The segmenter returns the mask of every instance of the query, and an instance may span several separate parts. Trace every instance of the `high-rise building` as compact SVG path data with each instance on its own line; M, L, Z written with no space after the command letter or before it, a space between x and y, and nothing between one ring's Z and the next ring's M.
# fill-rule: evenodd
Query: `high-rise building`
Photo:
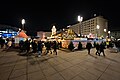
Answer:
M108 20L104 18L102 17L104 16L96 16L96 17L86 20L80 23L78 23L74 25L73 24L70 28L74 30L78 35L79 33L78 32L82 33L80 34L86 36L92 35L94 37L106 37L108 33ZM78 26L80 28L78 29ZM79 30L80 30L81 31L77 31Z

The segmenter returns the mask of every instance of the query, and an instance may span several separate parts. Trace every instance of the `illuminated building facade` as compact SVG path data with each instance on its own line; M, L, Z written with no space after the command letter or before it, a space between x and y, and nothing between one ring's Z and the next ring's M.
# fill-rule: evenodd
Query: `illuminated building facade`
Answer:
M90 34L92 34L93 37L104 37L105 38L106 37L108 33L107 34L108 30L108 21L104 18L102 17L104 16L98 16L93 18L92 18L81 22L81 23L82 24L78 23L74 25L70 25L72 26L69 28L73 29L78 35L77 31L78 33L78 27L80 27L81 35L88 36ZM97 24L99 27L99 29L97 29ZM106 31L103 30L106 29Z

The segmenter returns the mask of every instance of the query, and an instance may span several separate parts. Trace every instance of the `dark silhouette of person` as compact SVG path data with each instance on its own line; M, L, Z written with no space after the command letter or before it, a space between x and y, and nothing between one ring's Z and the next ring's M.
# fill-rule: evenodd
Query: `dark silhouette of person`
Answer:
M37 43L34 39L32 42L32 49L33 49L32 53L36 53L37 51Z
M12 46L14 49L15 45L15 39L13 37L11 41L12 41Z
M19 42L20 53L23 52L24 52L25 48L24 49L25 45L24 47L24 42L25 41L21 40Z
M62 48L62 42L61 41L57 43L58 45L58 49Z
M92 47L92 45L88 40L86 47L88 51L88 54L90 54L90 51Z
M1 50L3 48L5 44L5 40L1 37L0 38L0 42Z
M74 51L74 47L75 49L73 42L71 41L68 46L68 48L70 51Z
M106 49L104 44L105 43L101 42L100 47L100 52L99 57L102 51L103 55L104 56L105 56L104 49Z
M82 45L80 41L78 45L78 50L81 50L82 49Z
M38 57L41 57L43 45L41 41L38 41L38 46L37 47L38 53Z
M26 52L27 50L26 54L28 54L30 50L30 41L27 39L25 42Z
M51 42L49 41L47 41L45 45L46 47L46 54L48 54L50 52L52 55L51 46Z
M57 56L57 53L58 45L56 41L53 41L53 47L54 51L52 51L56 53Z
M8 47L7 43L8 45L9 39L10 38L6 38L6 44L5 42L6 48Z
M96 54L95 52L96 56L98 54L100 54L100 47L99 43L96 43L95 47L96 49Z

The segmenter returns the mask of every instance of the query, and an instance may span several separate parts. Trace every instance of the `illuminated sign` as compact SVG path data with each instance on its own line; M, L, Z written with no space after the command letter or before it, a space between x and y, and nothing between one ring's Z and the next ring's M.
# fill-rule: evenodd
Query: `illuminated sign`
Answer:
M7 37L11 37L12 35L12 33L5 33L3 34L2 35L2 36Z

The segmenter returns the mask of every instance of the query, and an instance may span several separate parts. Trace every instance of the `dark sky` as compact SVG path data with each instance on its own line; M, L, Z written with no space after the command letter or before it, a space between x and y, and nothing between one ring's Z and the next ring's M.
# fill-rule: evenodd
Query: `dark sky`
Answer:
M69 1L65 0L64 1L54 0L56 1L48 0L44 1L40 0L39 2L36 2L33 0L30 2L29 0L27 1L24 0L22 3L22 0L18 1L18 0L16 2L14 1L10 2L6 1L0 3L0 24L4 24L14 26L22 28L21 27L21 19L23 18L26 20L25 29L29 32L27 33L31 35L37 31L51 31L52 25L55 25L57 29L60 29L65 27L71 24L73 24L77 23L77 16L79 15L83 16L84 20L92 18L94 14L101 15L108 19L109 27L110 30L117 29L119 29L120 31L120 21L119 23L120 16L119 5L120 5L118 1L112 0L70 0L72 1L68 0Z

